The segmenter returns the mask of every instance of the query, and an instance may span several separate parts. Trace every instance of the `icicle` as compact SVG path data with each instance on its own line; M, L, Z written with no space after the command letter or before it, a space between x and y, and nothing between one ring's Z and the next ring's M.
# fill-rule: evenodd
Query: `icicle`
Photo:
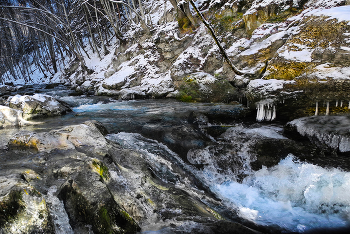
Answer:
M326 115L329 115L329 101L327 101L327 104Z
M316 102L316 105L315 116L319 115L318 114L318 102Z
M276 118L276 106L273 106L273 114L271 120L277 119Z
M273 105L274 100L270 99L267 99L256 103L257 107L257 113L256 120L259 121L271 121L275 119L276 117L276 108L274 104Z
M257 104L257 114L256 119L257 121L261 121L264 120L264 104L259 104L261 103Z

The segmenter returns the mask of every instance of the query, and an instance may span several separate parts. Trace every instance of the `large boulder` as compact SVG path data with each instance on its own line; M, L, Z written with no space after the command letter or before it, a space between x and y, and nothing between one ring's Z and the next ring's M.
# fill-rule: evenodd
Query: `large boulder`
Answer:
M184 169L179 158L175 159L181 164L174 163L169 157L177 157L165 146L156 141L131 133L110 134L105 138L106 131L100 123L88 121L83 124L70 126L57 130L44 133L19 133L10 140L8 150L2 152L3 164L0 176L12 172L26 184L31 186L44 195L55 232L68 233L132 233L163 230L169 233L182 233L187 230L192 233L231 233L235 231L242 233L257 233L240 224L227 220L216 211L216 207L220 206L220 201L214 197L199 189L196 180L190 171ZM12 147L24 146L21 151ZM132 140L119 143L123 138ZM28 150L32 147L38 150Z
M26 120L47 116L53 116L62 115L72 110L70 108L65 102L59 101L52 97L48 95L40 94L35 94L31 96L25 95L23 96L19 95L13 96L8 98L8 103L9 107L23 111L23 118Z

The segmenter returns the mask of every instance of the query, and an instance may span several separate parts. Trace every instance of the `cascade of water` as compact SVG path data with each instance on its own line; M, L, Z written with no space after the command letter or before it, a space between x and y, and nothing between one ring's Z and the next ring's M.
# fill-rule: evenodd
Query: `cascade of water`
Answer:
M267 99L256 103L257 109L257 113L256 120L259 121L271 121L275 119L276 117L276 107L274 104L274 100L270 99Z
M326 115L329 115L329 101L327 101Z
M338 99L336 102L336 107L338 107Z
M340 102L340 107L343 107L343 101Z

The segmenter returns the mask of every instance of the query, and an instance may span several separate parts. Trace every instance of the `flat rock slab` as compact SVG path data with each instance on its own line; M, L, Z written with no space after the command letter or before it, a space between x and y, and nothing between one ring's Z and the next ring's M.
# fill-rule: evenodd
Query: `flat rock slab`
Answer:
M58 130L53 130L49 132L40 133L32 132L25 132L23 131L16 134L9 140L8 145L11 148L32 148L44 152L49 152L54 149L64 149L62 150L75 149L76 147L87 146L93 146L99 148L106 146L107 142L103 135L107 130L100 130L104 128L101 124L96 121L88 121L84 123L79 125L68 126Z

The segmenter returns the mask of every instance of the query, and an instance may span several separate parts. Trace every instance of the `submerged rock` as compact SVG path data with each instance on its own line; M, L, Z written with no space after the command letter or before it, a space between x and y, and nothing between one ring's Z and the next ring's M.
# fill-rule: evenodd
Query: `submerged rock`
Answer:
M48 95L40 94L35 94L32 96L25 95L23 96L18 95L9 97L8 102L9 107L23 111L23 118L26 120L47 116L53 116L62 115L72 110L70 108L65 102L59 101L52 97Z

